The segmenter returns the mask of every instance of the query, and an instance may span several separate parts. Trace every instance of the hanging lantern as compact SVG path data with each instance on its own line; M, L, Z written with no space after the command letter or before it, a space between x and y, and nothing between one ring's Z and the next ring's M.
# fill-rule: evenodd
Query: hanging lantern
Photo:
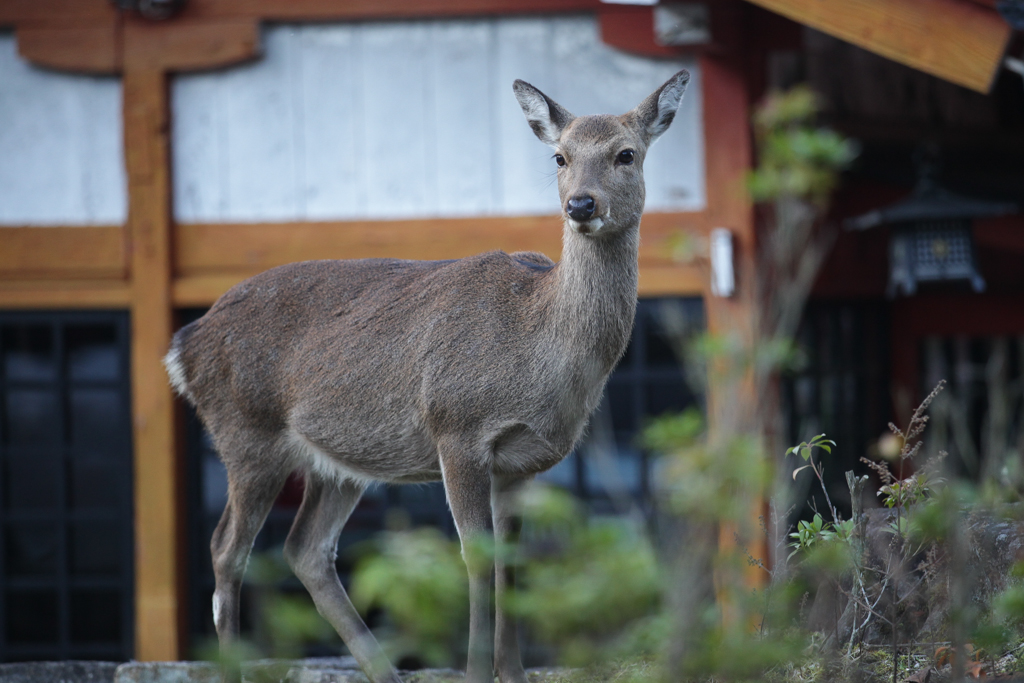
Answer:
M1003 215L1016 212L1015 204L980 200L962 196L939 187L932 177L931 168L926 166L911 197L895 204L847 220L844 225L849 230L864 230L885 225L890 226L889 258L890 262L887 296L892 297L899 293L908 296L915 294L921 282L968 281L976 293L985 290L985 281L977 269L972 232L973 219Z

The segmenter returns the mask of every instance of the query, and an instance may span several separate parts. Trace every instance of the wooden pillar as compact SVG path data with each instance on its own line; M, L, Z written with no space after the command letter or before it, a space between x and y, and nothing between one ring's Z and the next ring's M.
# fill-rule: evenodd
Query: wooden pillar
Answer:
M222 67L251 59L259 54L258 23L253 19L155 23L131 16L124 18L122 39L123 111L129 202L127 236L131 281L132 383L134 448L136 585L135 657L140 660L174 660L183 657L186 632L185 590L184 503L174 397L162 362L173 332L172 275L172 209L168 73Z
M736 337L741 344L752 347L755 339L756 319L756 239L753 206L746 188L746 178L753 161L748 84L742 62L738 58L738 37L729 34L724 42L733 44L733 48L723 53L705 53L701 58L709 226L729 229L734 237L736 292L729 298L713 296L707 288L704 297L708 332ZM707 396L709 432L720 440L751 433L751 429L757 429L755 388L752 373L745 376L709 383ZM732 523L723 523L719 531L719 548L724 551L736 548L737 526ZM765 558L767 547L762 537L756 536L747 540L747 551L754 557ZM727 622L733 619L732 599L726 590L718 590L719 601ZM760 568L750 567L743 577L748 586L763 586L764 580ZM751 501L751 517L755 530L764 506L763 500ZM735 31L741 18L731 11L726 26ZM720 581L735 582L734 577L720 576Z
M736 292L729 298L714 296L706 287L704 298L709 333L735 335L744 343L752 343L754 334L755 272L755 254L756 244L752 204L745 184L752 162L750 107L743 72L732 60L705 55L701 60L701 70L704 93L704 108L709 226L725 228L732 232L734 239L734 264L736 276ZM721 396L722 385L709 387L709 420L714 421L735 417L742 406L735 403L736 399L754 401L752 382L742 397Z
M746 177L753 164L751 121L751 107L745 70L739 56L743 42L740 30L743 15L734 4L718 8L714 18L723 26L721 40L727 47L720 53L703 53L700 60L703 95L703 114L705 133L706 178L709 226L728 228L734 234L736 293L730 298L714 297L706 290L705 297L709 332L736 332L749 340L753 332L754 266L756 245L753 206L746 188Z
M179 474L173 396L162 362L172 331L171 272L171 221L169 168L167 79L164 71L146 66L133 66L129 50L123 74L125 143L129 198L127 241L131 274L131 364L134 453L136 625L135 657L140 660L175 660L182 654L180 609L183 559L179 552L180 518Z

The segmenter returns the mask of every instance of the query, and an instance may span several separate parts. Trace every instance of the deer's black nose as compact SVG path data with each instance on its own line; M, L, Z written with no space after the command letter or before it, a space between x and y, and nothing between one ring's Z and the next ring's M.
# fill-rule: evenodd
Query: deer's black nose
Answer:
M596 206L595 201L590 195L570 198L567 203L567 213L573 220L580 221L587 221L593 216Z

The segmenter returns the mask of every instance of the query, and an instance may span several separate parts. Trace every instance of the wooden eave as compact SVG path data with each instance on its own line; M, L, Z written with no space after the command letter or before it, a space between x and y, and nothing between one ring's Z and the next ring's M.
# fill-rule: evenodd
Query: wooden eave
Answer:
M1012 30L996 11L992 0L747 0L756 5L900 63L978 92L989 93L998 73Z

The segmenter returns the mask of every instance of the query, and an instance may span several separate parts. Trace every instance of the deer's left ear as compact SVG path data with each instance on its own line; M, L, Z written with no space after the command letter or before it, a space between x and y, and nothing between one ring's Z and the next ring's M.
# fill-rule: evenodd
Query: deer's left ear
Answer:
M675 116L690 78L689 71L683 70L676 74L649 96L630 113L647 144L651 143L667 130Z

